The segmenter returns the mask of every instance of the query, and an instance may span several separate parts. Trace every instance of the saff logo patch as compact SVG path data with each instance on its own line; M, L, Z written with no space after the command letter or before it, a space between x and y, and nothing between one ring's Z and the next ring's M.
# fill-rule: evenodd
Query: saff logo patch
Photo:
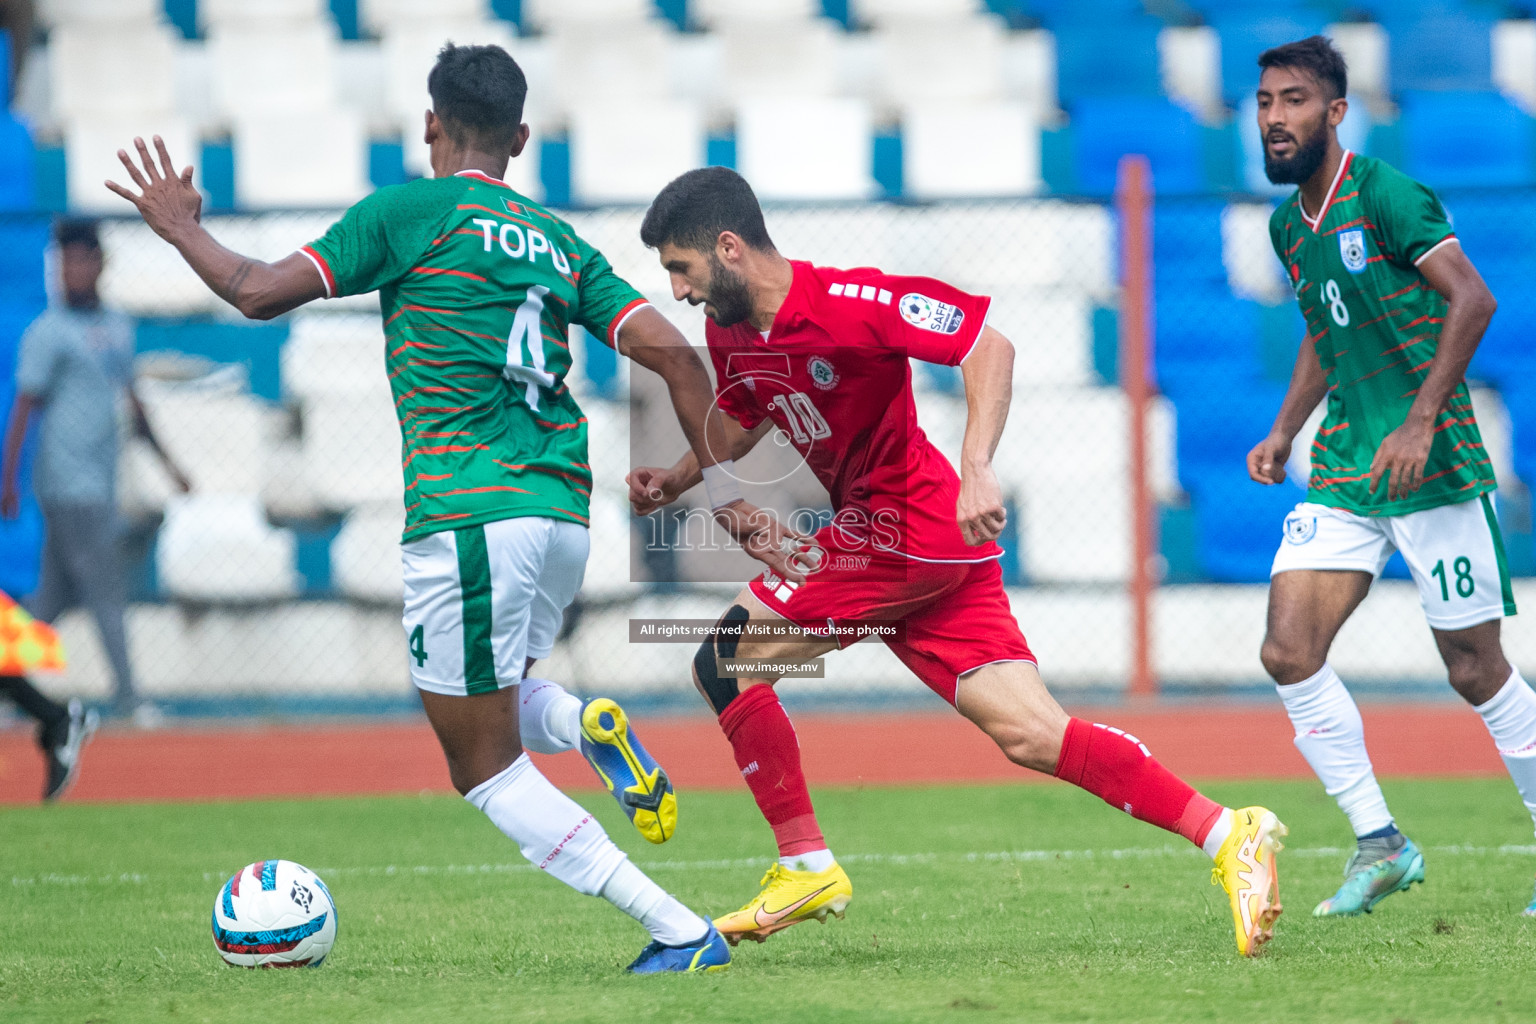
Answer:
M1346 269L1353 274L1361 273L1367 265L1366 245L1363 229L1348 230L1339 233L1340 255Z
M840 379L833 366L828 360L820 356L812 356L807 363L807 370L815 386L822 390L829 390L836 386Z
M1308 543L1317 533L1317 516L1293 512L1287 516L1284 526L1284 539L1286 543L1297 545Z
M898 306L902 318L914 326L937 333L951 335L957 333L964 319L964 312L952 304L942 302L918 293L909 293L901 297Z

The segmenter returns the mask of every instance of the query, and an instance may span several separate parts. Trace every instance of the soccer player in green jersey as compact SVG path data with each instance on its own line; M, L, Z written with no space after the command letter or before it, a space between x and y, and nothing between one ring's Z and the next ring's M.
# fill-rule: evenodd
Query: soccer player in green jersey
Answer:
M1501 618L1516 613L1492 498L1496 484L1463 377L1497 304L1458 241L1435 193L1381 161L1342 150L1336 132L1347 110L1345 60L1325 38L1313 37L1266 51L1259 59L1258 119L1269 180L1300 186L1270 218L1271 241L1293 286L1309 329L1272 431L1247 457L1249 475L1263 485L1282 482L1294 437L1325 396L1328 409L1313 446L1307 499L1287 517L1272 571L1267 629L1261 656L1295 727L1295 743L1350 821L1358 840L1339 891L1314 909L1317 916L1356 915L1424 877L1424 853L1397 829L1371 769L1359 710L1327 659L1331 643L1395 550L1401 552L1418 587L1422 606L1454 688L1482 717L1528 809L1536 816L1536 695L1506 659L1500 641Z
M189 166L178 174L161 140L134 140L142 167L118 152L139 192L109 182L218 294L248 317L268 319L316 299L379 290L389 373L401 427L406 503L404 628L412 677L445 754L454 786L516 843L531 862L582 893L604 897L646 927L653 940L629 969L642 973L722 969L729 961L726 943L710 923L689 911L631 864L594 819L550 784L524 754L581 748L643 835L660 843L675 825L675 798L664 774L629 732L623 711L609 699L581 702L552 681L524 678L534 661L549 655L565 608L580 587L589 546L587 423L563 379L571 367L567 328L579 324L666 380L685 435L716 481L711 498L724 525L770 566L786 569L779 528L725 487L730 468L709 453L727 450L703 363L676 330L563 221L503 184L506 166L526 145L529 130L521 121L527 83L517 63L499 46L447 45L427 80L433 103L425 128L434 177L378 190L354 206L318 241L271 265L224 249L199 223L200 203Z

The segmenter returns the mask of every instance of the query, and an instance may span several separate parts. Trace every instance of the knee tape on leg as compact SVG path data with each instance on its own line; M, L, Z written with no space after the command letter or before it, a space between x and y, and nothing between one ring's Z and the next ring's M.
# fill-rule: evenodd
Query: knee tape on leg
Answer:
M740 605L733 605L722 618L711 638L705 641L696 652L694 663L699 682L717 715L724 712L727 706L739 696L738 680L734 677L721 677L719 670L719 661L735 657L741 633L741 629L750 617L750 613Z

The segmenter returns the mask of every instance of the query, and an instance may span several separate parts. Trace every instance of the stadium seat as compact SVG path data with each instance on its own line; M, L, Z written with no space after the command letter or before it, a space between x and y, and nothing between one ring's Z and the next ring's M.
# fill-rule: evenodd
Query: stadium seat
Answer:
M1192 199L1164 199L1155 204L1153 214L1153 268L1156 282L1183 289L1203 285L1225 284L1226 274L1223 258L1222 219L1226 205L1218 200Z
M1164 27L1158 35L1158 53L1163 90L1171 100L1196 112L1206 121L1220 120L1225 110L1222 95L1220 38L1209 25Z
M331 14L326 0L262 0L257 4L247 0L197 0L198 21L204 29L235 25L296 27L331 21Z
M252 209L304 206L347 207L371 191L367 176L367 143L365 127L357 115L342 109L312 112L298 118L282 115L254 115L237 118L234 128L234 148L236 194L240 207Z
M530 23L548 32L560 31L572 26L606 26L614 28L631 28L657 19L660 13L652 0L522 0L522 22L526 28Z
M216 109L226 117L239 118L270 114L292 115L331 110L336 106L337 89L335 67L338 41L334 25L328 22L296 26L219 26L209 33L207 45L212 75L212 91Z
M418 0L357 0L359 25L367 31L378 36L386 36L398 27L411 26L424 21L454 23L478 23L492 20L492 14L488 0L434 0L426 5Z
M915 200L960 197L1017 196L1037 192L1041 186L1040 159L1040 129L1031 111L1021 103L1008 102L936 101L908 106L902 126L903 160L903 194Z
M400 552L401 535L404 528L403 507L390 504L365 506L348 513L330 548L331 577L334 586L343 596L357 601L398 605L404 594Z
M208 313L223 304L171 246L161 241L142 221L110 219L101 224L101 240L106 259L99 287L104 304L135 316L182 316ZM124 201L101 187L100 181L114 172L103 163L96 174L85 172L81 195L72 201L72 208L100 210L122 216L130 209ZM118 146L119 133L106 134L87 152L99 158L103 146ZM98 190L106 199L97 201ZM172 148L173 158L179 150Z
M1213 372L1205 376L1205 386L1175 396L1177 423L1177 469L1184 489L1200 498L1205 486L1227 479L1246 480L1246 454L1268 434L1285 393L1285 386L1278 383L1253 380L1240 387L1232 386Z
M68 124L80 118L166 112L175 108L176 37L170 28L157 24L92 25L63 25L51 33L48 55L53 114Z
M732 20L724 23L713 32L720 44L720 67L730 71L720 76L719 99L727 103L763 98L779 98L795 96L826 97L834 95L838 89L841 35L830 20L819 19L805 22L788 21L762 23Z
M1323 28L1323 18L1300 11L1291 12L1269 10L1265 11L1242 11L1212 16L1211 23L1220 36L1222 93L1232 104L1253 93L1257 89L1260 73L1256 60L1262 52L1272 47L1320 33Z
M1494 27L1492 37L1491 71L1495 87L1502 92L1518 99L1526 109L1536 109L1536 20L1528 19L1498 21Z
M968 16L985 14L987 5L981 0L849 0L848 5L851 19L860 24L877 26L908 18L958 20Z
M7 112L0 111L0 211L34 211L37 207L38 192L37 187L36 150L26 126Z
M385 341L379 318L373 315L301 310L293 316L288 337L280 352L282 392L285 400L301 402L332 394L375 394L389 389L385 363Z
M872 177L873 149L872 115L866 103L849 99L786 98L753 100L737 106L737 169L749 180L760 197L768 200L811 199L868 199L877 191Z
M76 117L65 129L65 147L67 191L71 211L116 214L131 214L132 209L127 202L104 187L103 181L109 179L131 186L132 182L116 154L119 149L133 150L133 138L142 137L148 142L156 133L162 137L172 157L180 167L190 162L197 165L193 131L178 116L168 113L136 113ZM141 305L149 296L140 296L134 302ZM200 181L200 171L193 181Z
M1128 579L1131 561L1131 510L1125 473L1115 477L1084 477L1072 482L1072 501L1062 501L1058 491L1046 489L1023 493L1016 501L1020 521L1017 525L1021 569L1028 580L1038 583L1116 583Z
M557 100L565 110L586 102L599 103L621 96L631 100L660 99L670 95L670 67L675 33L663 24L649 21L627 24L606 22L590 24L578 23L561 26L548 37L550 65L559 71L554 83Z
M690 21L718 30L733 23L762 24L773 22L803 22L821 18L823 14L822 0L691 0L688 6Z
M244 390L244 375L231 366L192 383L143 382L139 390L158 440L185 473L199 495L258 495L264 480L267 437L266 407Z
M1305 497L1305 488L1289 480L1278 485L1264 486L1249 480L1241 459L1236 465L1212 471L1209 475L1186 476L1186 483L1195 482L1194 506L1199 557L1206 573L1215 581L1227 583L1266 583L1276 550L1282 538L1284 519Z
M332 511L345 511L361 503L399 501L402 495L401 437L392 399L388 393L322 395L304 403L303 463L310 490L322 507Z
M1389 91L1388 70L1389 40L1381 25L1369 22L1348 22L1329 25L1326 33L1345 58L1348 71L1349 93L1372 98L1385 97ZM1361 108L1352 106L1352 114Z
M886 24L875 33L880 63L879 98L898 108L931 101L958 100L982 101L999 99L1004 91L1002 56L1005 33L1002 21L993 18L949 19L930 17L919 20L904 19Z
M194 494L176 497L169 502L156 547L156 569L162 590L178 600L213 603L270 601L293 597L300 586L294 564L295 538L292 531L270 527L255 495Z
M1536 182L1536 121L1495 92L1409 92L1401 95L1404 172L1436 188L1468 186L1521 186Z
M1162 84L1158 45L1161 24L1151 17L1096 18L1080 12L1048 23L1056 38L1058 91L1062 104L1075 114L1077 103L1086 98L1111 97L1160 97Z
M1202 192L1205 187L1202 131L1189 112L1162 98L1137 96L1081 98L1073 107L1073 136L1078 187L1089 195L1108 195L1114 192L1119 158L1129 153L1142 153L1150 158L1153 188L1162 195Z
M1255 300L1269 305L1294 304L1294 294L1280 262L1274 254L1268 228L1272 208L1267 203L1243 202L1226 205L1221 217L1222 259L1226 271L1228 287L1236 297Z
M159 24L163 17L163 0L49 0L37 4L39 19L42 23L56 28L66 26L97 25L121 28Z
M572 112L570 131L572 194L576 202L592 205L608 203L649 203L666 184L679 174L704 164L706 144L705 120L701 111L691 103L665 100L630 102L611 100L602 104L577 106Z
M1492 31L1495 19L1487 13L1474 13L1469 6L1443 7L1426 11L1402 10L1394 3L1380 13L1390 40L1390 83L1393 91L1436 90L1482 91L1492 89Z

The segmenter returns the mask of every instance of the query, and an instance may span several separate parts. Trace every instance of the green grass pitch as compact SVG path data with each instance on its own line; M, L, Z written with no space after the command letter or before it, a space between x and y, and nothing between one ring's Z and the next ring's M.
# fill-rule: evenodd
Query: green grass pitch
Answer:
M817 794L823 823L856 884L846 921L796 926L761 945L743 944L730 971L706 977L632 978L621 971L646 940L641 930L601 901L580 897L522 865L514 847L463 801L444 796L212 804L19 808L0 812L0 1022L399 1021L1154 1021L1528 1021L1536 1018L1536 921L1521 918L1536 866L1529 820L1507 780L1392 782L1385 788L1402 823L1427 851L1428 883L1357 920L1314 921L1309 909L1337 885L1348 835L1341 816L1313 782L1222 784L1208 789L1218 800L1266 800L1293 829L1280 869L1286 914L1265 957L1250 963L1236 957L1227 904L1198 851L1064 786L831 789ZM316 971L246 971L224 967L212 947L208 925L214 894L228 873L251 861L280 855L320 870L339 904L339 941L327 965ZM663 848L643 843L606 796L581 795L638 863L693 907L720 913L751 896L773 849L746 793L683 793L679 834Z

